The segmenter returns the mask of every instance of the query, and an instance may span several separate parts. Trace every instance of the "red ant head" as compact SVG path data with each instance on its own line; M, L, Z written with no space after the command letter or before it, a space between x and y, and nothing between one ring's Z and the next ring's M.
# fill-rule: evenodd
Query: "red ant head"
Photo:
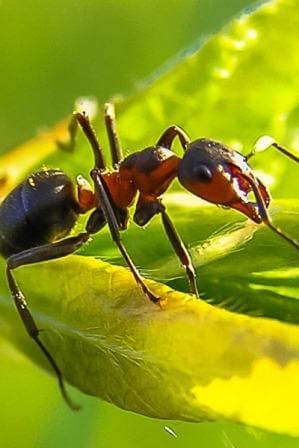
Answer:
M269 206L270 198L265 186L253 174L244 156L219 142L203 138L194 141L189 144L183 157L178 169L178 178L180 182L184 187L195 195L215 204L225 206L236 209L243 213L255 222L260 223L262 219L259 212L257 204L249 201L248 194L253 191L248 178L255 182L266 206Z

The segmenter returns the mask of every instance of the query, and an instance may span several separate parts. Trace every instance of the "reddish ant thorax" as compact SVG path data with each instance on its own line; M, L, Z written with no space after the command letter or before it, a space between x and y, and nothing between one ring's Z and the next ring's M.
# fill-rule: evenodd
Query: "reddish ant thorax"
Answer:
M161 195L166 191L170 184L177 175L178 166L181 160L172 151L166 148L158 146L159 147L150 147L138 152L133 153L120 162L116 170L103 173L103 177L113 200L113 201L118 208L125 208L131 205L138 191L139 193L139 202L146 203L156 202Z

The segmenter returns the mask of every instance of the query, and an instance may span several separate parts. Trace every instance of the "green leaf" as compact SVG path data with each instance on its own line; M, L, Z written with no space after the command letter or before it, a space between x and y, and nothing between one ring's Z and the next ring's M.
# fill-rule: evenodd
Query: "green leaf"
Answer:
M51 130L43 132L37 137L25 143L14 150L6 154L1 157L0 172L0 200L5 197L8 193L16 184L22 180L24 175L32 170L35 165L40 165L45 158L57 150L58 148L57 141L63 141L68 138L68 120L65 120Z
M45 329L40 335L70 382L87 393L103 398L124 408L153 417L197 421L208 419L226 418L278 432L299 435L298 412L299 328L289 324L230 312L150 281L149 286L163 299L161 309L146 300L126 269L106 264L87 255L112 258L117 254L106 231L94 237L94 242L79 256L19 269L17 277L40 328ZM134 96L119 102L119 126L124 145L133 151L154 143L163 130L171 123L182 125L195 138L203 133L247 151L260 134L270 134L293 149L296 145L298 70L297 46L299 30L298 2L275 1L236 21L230 27L211 39L200 51L188 57L151 85L145 86ZM179 188L176 183L168 199L170 212L185 240L192 243L194 259L206 298L222 305L230 299L228 306L242 312L262 314L291 322L298 322L298 282L297 253L267 229L258 230L252 223L230 224L243 219L236 213L187 203L185 199L176 209L170 205ZM299 207L294 198L297 185L296 166L273 151L256 157L256 167L266 165L275 195L285 197L288 201L274 203L274 219L291 235L298 238L297 221ZM132 248L133 258L153 276L169 280L181 274L167 244L161 243L163 237L156 222L145 232L132 228L124 237L127 246ZM2 334L44 367L49 368L42 356L28 340L13 308L3 279L0 286ZM59 151L45 160L48 165L63 168L70 174L87 173L92 160L87 143L80 136L77 150L71 155ZM18 176L42 162L38 156L26 166L19 165ZM285 53L287 47L288 65L279 63L276 55ZM95 122L102 137L104 130ZM180 280L172 285L183 286Z
M196 199L194 200L187 194L170 193L167 197L169 213L184 241L188 242L194 266L197 270L200 295L204 300L231 310L257 316L264 316L295 323L299 323L299 311L298 252L265 226L252 223L233 211L217 209L213 206L205 206ZM145 231L133 225L123 237L137 265L141 266L143 274L158 281L165 282L177 290L188 292L188 283L184 275L184 271L165 236L159 217L156 217ZM299 213L299 201L281 200L273 202L272 213L274 222L288 234L299 241L299 231L297 220ZM111 262L125 265L122 259L113 246L108 232L101 232L88 246L81 250L82 255L91 255L100 253ZM184 205L178 204L178 196ZM155 241L154 245L150 243L151 239Z
M280 432L299 435L297 379L299 372L299 329L289 325L263 319L250 318L213 307L203 302L160 285L149 283L154 292L165 299L161 309L145 300L126 269L112 266L88 257L71 256L67 259L25 268L19 271L18 278L24 292L30 295L30 302L42 331L42 339L54 354L69 381L87 393L98 396L130 410L154 417L198 421L224 417ZM2 332L22 346L27 353L48 368L38 351L32 347L19 324L12 333L9 323L17 319L13 307L1 300Z

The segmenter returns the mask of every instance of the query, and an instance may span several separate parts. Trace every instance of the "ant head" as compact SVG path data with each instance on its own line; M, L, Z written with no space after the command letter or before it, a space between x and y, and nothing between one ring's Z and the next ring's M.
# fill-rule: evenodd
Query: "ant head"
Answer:
M200 197L212 203L236 209L243 213L258 224L262 219L259 213L257 204L249 201L248 195L252 190L250 179L257 183L259 191L267 207L269 204L270 198L265 186L259 180L255 178L244 156L237 152L230 149L220 142L203 138L194 141L189 144L183 157L178 169L178 178L180 182L187 190Z

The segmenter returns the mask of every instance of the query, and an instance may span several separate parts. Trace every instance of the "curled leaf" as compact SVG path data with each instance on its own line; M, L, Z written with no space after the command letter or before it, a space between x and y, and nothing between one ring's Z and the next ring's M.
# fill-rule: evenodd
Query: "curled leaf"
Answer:
M73 384L85 392L102 398L123 408L149 416L159 418L193 421L208 419L226 418L279 432L299 435L298 411L299 395L296 385L299 372L299 329L291 325L260 318L248 317L217 308L188 295L173 291L163 285L149 282L150 288L163 299L162 308L152 304L141 294L130 273L124 268L114 267L89 257L72 256L65 259L19 270L18 277L39 325L43 330L42 339L55 356L67 379ZM4 331L8 338L12 337L10 325L15 328L18 318L12 306L2 299L0 303ZM23 330L20 324L13 337L32 358L48 367ZM1 296L7 293L1 285Z

